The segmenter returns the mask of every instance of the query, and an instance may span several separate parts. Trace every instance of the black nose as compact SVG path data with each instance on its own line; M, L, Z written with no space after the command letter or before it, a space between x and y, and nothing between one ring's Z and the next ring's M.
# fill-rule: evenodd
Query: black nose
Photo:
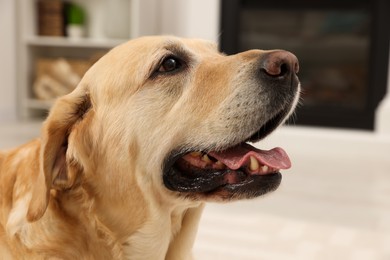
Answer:
M280 78L281 80L284 78L289 78L290 75L298 73L299 69L299 64L298 60L296 56L290 52L281 50L276 50L278 51L274 51L264 54L261 59L260 68L263 75L264 73L267 77L276 78Z

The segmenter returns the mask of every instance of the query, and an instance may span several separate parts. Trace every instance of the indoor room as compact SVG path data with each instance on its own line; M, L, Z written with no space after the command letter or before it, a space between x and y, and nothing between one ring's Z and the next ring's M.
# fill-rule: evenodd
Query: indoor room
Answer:
M274 192L255 198L228 202L224 199L208 200L202 214L192 251L195 259L296 260L381 260L390 259L390 70L389 62L390 38L390 2L386 0L311 1L220 0L0 0L0 151L7 151L35 139L37 143L50 139L42 125L57 100L84 86L81 82L89 69L101 61L110 50L129 41L143 36L156 35L203 39L214 43L214 48L224 53L221 57L233 57L252 49L288 51L289 59L296 56L294 71L300 82L296 87L299 92L294 99L295 111L286 111L290 118L277 121L282 125L272 132L253 138L252 146L263 151L274 151L273 147L281 147L291 162L291 167L280 167L282 179L280 186ZM284 66L278 67L275 75L267 62L266 74L272 78L283 77ZM168 104L146 109L143 116L155 113L165 116L162 112ZM11 231L0 223L0 257L3 244L1 238ZM154 147L158 141L165 150L166 140L153 139L146 145L137 147ZM204 97L216 92L216 85L203 88ZM214 76L227 77L236 71L227 70ZM113 67L103 66L103 70L119 76ZM17 222L22 223L26 210L12 216L24 215ZM264 166L273 168L271 162L264 159ZM207 103L198 111L206 111L211 103ZM119 138L123 133L112 133L112 138ZM158 128L161 122L155 122L149 126ZM138 111L128 110L128 118ZM8 184L0 183L0 189L6 189ZM143 106L148 107L150 100L146 98ZM65 130L67 137L72 136L69 129ZM217 112L211 109L205 117ZM189 98L186 103L198 103ZM92 107L102 101L92 101ZM102 142L110 139L101 135ZM96 74L96 82L103 78ZM211 59L204 64L216 62ZM284 90L269 90L280 93ZM53 165L62 160L57 158ZM163 99L161 95L153 99ZM226 68L221 65L218 71ZM68 145L68 139L62 143Z

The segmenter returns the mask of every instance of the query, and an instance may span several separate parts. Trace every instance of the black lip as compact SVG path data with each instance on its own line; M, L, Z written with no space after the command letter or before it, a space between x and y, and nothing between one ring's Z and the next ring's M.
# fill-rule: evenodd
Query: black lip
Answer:
M228 173L225 171L212 171L208 172L206 171L202 174L197 176L188 174L184 175L173 167L171 167L165 171L163 178L165 186L169 189L173 191L184 192L191 192L200 193L209 192L223 186L224 176Z
M282 180L282 176L280 172L275 172L277 173L266 175L252 175L245 181L240 183L227 185L221 188L223 191L227 191L231 198L248 198L257 197L276 190L279 186Z
M225 195L222 196L229 199L236 198L250 198L260 196L277 189L281 182L282 176L279 172L267 175L247 175L244 171L238 170L235 173L239 179L237 183L233 184L225 184L225 176L232 170L206 171L201 174L183 174L173 166L175 160L171 159L164 169L163 180L165 186L170 190L186 194L201 194L210 196L211 195L220 193Z

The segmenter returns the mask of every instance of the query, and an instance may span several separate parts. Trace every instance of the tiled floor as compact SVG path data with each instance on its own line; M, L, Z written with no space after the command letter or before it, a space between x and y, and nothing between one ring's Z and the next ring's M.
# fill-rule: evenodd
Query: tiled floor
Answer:
M337 134L325 141L319 142L323 134L327 135L328 131L320 132L309 130L283 129L258 146L286 146L293 163L293 169L283 172L284 178L282 184L278 191L265 197L249 201L226 204L209 204L204 212L194 250L196 259L207 260L237 260L262 260L390 260L390 141L376 140L372 134L348 133L341 137ZM7 148L24 142L38 135L40 126L36 124L0 125L0 148ZM301 131L309 131L307 135Z

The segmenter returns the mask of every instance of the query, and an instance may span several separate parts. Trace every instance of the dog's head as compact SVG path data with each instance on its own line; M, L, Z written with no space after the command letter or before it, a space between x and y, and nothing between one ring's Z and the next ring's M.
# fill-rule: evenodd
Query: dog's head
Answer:
M41 171L29 210L29 220L37 219L44 213L51 189L64 190L82 186L95 196L97 201L106 199L112 207L121 207L130 201L138 203L151 199L155 201L176 198L187 201L251 198L276 189L282 179L279 170L291 167L289 160L283 149L278 148L268 151L257 150L245 142L259 141L282 123L295 107L299 96L298 61L293 54L281 50L271 51L253 50L229 56L219 53L215 45L206 41L182 39L171 37L146 37L131 41L115 48L97 62L86 74L75 91L57 101L45 123L43 130L41 154Z

